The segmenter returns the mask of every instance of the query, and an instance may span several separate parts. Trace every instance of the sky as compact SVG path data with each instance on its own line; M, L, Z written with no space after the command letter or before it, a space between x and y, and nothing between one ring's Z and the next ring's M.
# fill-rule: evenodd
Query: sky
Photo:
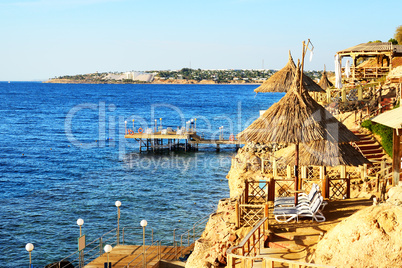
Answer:
M99 0L0 0L0 81L20 81L43 80L60 76L98 72L112 72L162 70L175 70L183 68L208 69L280 69L287 64L289 49L295 61L301 57L303 41L310 39L314 47L313 60L309 61L310 55L306 57L305 70L322 70L325 63L327 70L334 70L333 58L336 52L352 46L374 40L387 41L394 36L396 28L402 24L400 13L402 9L402 0L385 0L380 2L369 0L344 1L240 0Z

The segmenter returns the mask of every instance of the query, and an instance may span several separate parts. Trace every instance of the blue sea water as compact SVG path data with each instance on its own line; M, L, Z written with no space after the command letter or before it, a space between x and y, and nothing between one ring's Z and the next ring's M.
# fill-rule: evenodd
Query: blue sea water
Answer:
M61 259L76 250L79 231L76 222L78 218L84 219L83 230L89 241L116 227L116 200L122 201L120 226L138 226L141 219L147 219L149 227L153 228L156 236L169 236L174 228L188 229L198 220L215 211L218 200L230 196L226 178L234 151L231 147L218 152L212 147L203 148L197 152L168 154L138 154L138 142L124 140L125 126L132 128L133 120L136 128L154 127L155 123L174 128L185 125L187 121L196 118L197 132L206 137L219 137L221 125L225 137L239 132L257 118L260 110L266 109L282 97L283 93L254 94L255 85L123 85L53 84L13 82L0 84L0 267L19 267L30 262L24 245L29 242L36 246L31 257L36 268Z

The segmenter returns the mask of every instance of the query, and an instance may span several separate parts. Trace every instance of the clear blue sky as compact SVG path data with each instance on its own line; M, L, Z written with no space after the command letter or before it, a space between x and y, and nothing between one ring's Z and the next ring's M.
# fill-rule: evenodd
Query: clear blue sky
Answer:
M401 15L402 1L342 1L219 0L185 1L171 0L0 0L0 81L46 79L61 75L113 71L179 69L190 66L194 68L209 69L256 69L261 68L263 59L265 69L281 69L288 61L288 50L291 50L295 61L300 58L302 41L310 38L315 47L313 61L309 62L307 57L305 69L322 70L325 63L329 70L334 70L333 55L339 50L372 40L388 41L394 35L396 27L402 24Z

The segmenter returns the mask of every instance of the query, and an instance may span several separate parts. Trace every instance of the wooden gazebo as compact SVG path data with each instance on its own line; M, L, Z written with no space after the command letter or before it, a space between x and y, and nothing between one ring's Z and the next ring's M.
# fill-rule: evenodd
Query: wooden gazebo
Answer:
M402 125L402 107L400 107L381 114L371 119L371 121L387 126L393 129L393 157L392 161L393 173L393 185L397 185L400 180L401 156L402 158L401 151L402 153L401 147Z
M339 51L336 53L339 57L340 63L343 57L351 57L353 64L351 67L352 79L355 80L359 78L377 78L386 75L392 68L392 59L395 57L402 57L402 45L394 45L389 42L383 42L379 43L364 43ZM357 67L357 60L362 57L375 57L377 60L377 67ZM384 58L386 62L384 65Z

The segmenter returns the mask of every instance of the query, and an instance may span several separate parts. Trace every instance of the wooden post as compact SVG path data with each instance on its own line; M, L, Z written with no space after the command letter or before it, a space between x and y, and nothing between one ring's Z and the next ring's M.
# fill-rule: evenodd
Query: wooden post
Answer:
M277 170L277 165L276 160L273 156L273 176L275 179L278 175Z
M262 157L261 159L261 173L264 174L265 172L265 161Z
M379 192L380 192L380 178L382 178L379 172L378 174L377 172L376 177L376 191Z
M233 257L230 255L228 255L227 258L227 265L229 268L233 268L234 267L233 262Z
M350 176L348 173L346 180L346 199L350 199Z
M367 164L364 164L363 167L363 176L365 180L367 177Z
M302 179L306 179L307 177L307 166L301 166L301 177Z
M384 157L381 161L381 168L380 166L381 171L380 173L381 177L384 177L385 176L386 160Z
M331 103L331 89L329 88L327 88L327 94L326 92L327 96L327 103Z
M343 87L343 89L341 89L341 94L343 104L344 103L347 101L346 96L346 91Z
M397 129L393 129L393 156L392 160L393 180L393 186L397 186L400 180L400 167L401 163L400 150L400 145L401 139L400 141L400 136L397 135ZM399 130L400 133L402 130Z
M274 178L270 178L269 180L268 197L268 201L272 201L272 203L275 199L275 180Z
M268 203L266 203L264 209L264 217L267 217L268 219L269 213L269 208ZM266 226L264 227L266 231L267 229L268 231L268 226L269 228L268 224L269 220L267 219L264 224Z
M346 167L347 166L344 165L340 166L340 175L341 179L347 178L346 177Z
M240 214L239 203L237 200L235 208L236 216L236 227L239 228L240 226Z
M245 182L245 191L244 189L245 195L245 199L244 197L245 201L245 204L248 204L249 192L249 183L247 179Z
M359 87L358 90L358 99L359 101L363 100L363 91L362 87Z
M322 182L322 196L325 198L329 198L329 183L328 179L326 175L326 168L324 166L320 166L320 178Z
M287 178L291 179L290 178L292 177L291 172L291 166L288 165L287 168Z
M263 259L262 262L262 267L265 268L274 268L274 261L270 260Z

